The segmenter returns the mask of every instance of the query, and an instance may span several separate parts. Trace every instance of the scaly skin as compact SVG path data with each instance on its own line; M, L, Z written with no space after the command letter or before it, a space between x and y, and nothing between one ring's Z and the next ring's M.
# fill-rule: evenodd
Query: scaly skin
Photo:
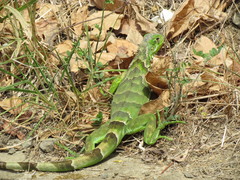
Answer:
M160 130L164 128L167 124L179 123L179 121L161 123L157 129L156 124L155 116L152 114L138 116L139 112L142 105L149 101L149 90L145 80L145 76L149 69L151 62L152 56L158 52L164 41L163 35L157 34L147 34L144 38L143 42L140 45L139 50L131 64L123 80L120 84L113 98L111 106L111 119L106 123L92 133L86 140L86 152L82 154L78 157L72 160L68 160L59 162L40 162L36 163L26 162L0 162L0 169L11 170L31 170L59 172L76 170L96 164L110 155L115 150L122 140L125 135L135 133L144 130L148 124L147 131L151 133L146 133L145 138L145 143L152 144L154 143L163 136L159 136ZM99 144L96 148L95 144Z

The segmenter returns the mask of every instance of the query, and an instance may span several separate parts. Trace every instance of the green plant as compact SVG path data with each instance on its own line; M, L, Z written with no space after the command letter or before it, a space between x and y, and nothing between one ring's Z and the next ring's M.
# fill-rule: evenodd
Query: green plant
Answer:
M185 96L187 96L183 94L183 86L184 86L192 81L185 75L185 71L187 67L191 65L190 63L186 61L187 62L177 62L173 63L173 68L169 69L166 70L166 77L168 81L168 85L170 90L171 96L170 94L171 100L171 107L167 107L164 109L164 113L165 117L166 118L174 120L178 118L179 118L176 114L178 108L180 104L181 99Z
M206 62L212 59L214 56L218 55L224 46L220 46L216 49L217 48L212 48L211 51L210 49L208 53L203 53L203 51L196 51L196 49L193 49L193 53L198 56L199 56L205 59L205 63Z

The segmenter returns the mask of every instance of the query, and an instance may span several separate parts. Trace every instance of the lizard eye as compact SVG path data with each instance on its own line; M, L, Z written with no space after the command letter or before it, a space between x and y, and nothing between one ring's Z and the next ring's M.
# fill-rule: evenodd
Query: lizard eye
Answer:
M156 38L156 42L159 42L160 40L160 38Z

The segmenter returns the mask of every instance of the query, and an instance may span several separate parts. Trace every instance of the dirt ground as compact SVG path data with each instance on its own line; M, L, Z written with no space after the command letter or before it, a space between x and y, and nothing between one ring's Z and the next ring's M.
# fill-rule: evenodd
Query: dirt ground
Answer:
M188 179L199 180L240 180L240 130L239 107L230 111L236 114L229 114L230 110L226 107L218 107L214 104L214 100L227 96L233 96L232 91L231 94L218 94L214 97L201 97L193 105L191 101L183 103L178 112L186 123L170 126L161 133L174 139L170 141L163 139L159 140L155 145L151 146L142 145L142 133L127 137L123 141L114 154L103 162L97 165L79 171L62 173L24 172L18 172L4 171L0 170L0 179L4 179L8 180L13 179L52 179L56 180L71 179L86 179L88 180L109 179L124 180L122 179L145 180L151 179L158 180L184 180ZM62 154L56 151L51 154L47 154L40 152L32 152L28 147L27 149L15 150L12 155L7 152L0 152L0 161L49 160L58 160L58 157L62 157ZM223 27L233 38L236 47L240 48L240 30L231 23L231 16ZM207 117L199 116L194 109L198 109L204 107L206 102L212 102L208 107L218 116ZM5 146L10 146L16 144L15 139L9 138L9 135L5 135L1 134L0 145ZM218 27L213 29L207 36L210 36L219 31ZM185 49L179 49L180 55ZM225 111L220 115L216 114L220 111ZM23 141L17 141L18 144Z
M189 119L187 124L170 127L165 133L175 139L172 141L162 140L153 146L141 146L141 134L125 139L117 151L109 158L100 164L79 171L63 173L24 172L19 173L7 171L0 171L0 179L53 179L57 180L64 179L89 179L93 180L102 179L136 179L143 180L147 179L178 180L194 179L198 180L202 179L211 180L237 180L240 176L240 151L238 142L240 138L239 126L240 124L239 119L231 119L227 123L225 119L200 120L193 120ZM1 153L1 160L8 161L21 161L26 159L26 153L18 151L12 155L5 153ZM54 159L51 155L47 155L41 154L39 159Z

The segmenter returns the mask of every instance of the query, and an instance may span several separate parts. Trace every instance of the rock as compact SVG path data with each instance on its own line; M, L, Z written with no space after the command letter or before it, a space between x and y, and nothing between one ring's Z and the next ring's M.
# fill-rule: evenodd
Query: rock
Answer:
M15 148L10 148L8 152L8 154L12 155L13 154L16 152Z
M237 11L236 11L233 16L232 19L233 24L237 26L239 29L240 27L240 13Z
M106 173L102 173L104 174L101 174L101 179L106 179L110 176Z
M187 178L194 178L194 175L189 172L185 171L187 172L184 172L184 176Z
M24 148L25 149L33 147L33 143L32 140L29 140L27 141L22 144L23 149Z
M43 140L40 144L40 146L39 146L42 151L46 153L50 152L54 150L54 144L56 141L56 139L52 138L48 138L50 139Z

